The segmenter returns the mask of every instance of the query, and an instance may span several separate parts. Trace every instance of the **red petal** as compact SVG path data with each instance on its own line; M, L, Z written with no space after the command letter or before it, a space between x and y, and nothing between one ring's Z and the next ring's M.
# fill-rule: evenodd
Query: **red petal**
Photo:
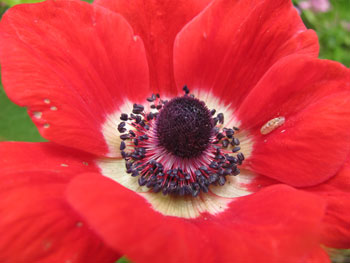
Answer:
M246 99L238 111L238 117L242 122L242 129L248 129L255 136L254 148L250 159L244 163L254 171L282 182L296 186L311 186L322 182L335 175L345 161L350 148L350 136L349 132L350 126L350 71L337 63L296 56L280 62L264 77ZM285 117L285 123L280 127L265 135L261 134L260 129L266 122L279 116Z
M325 183L321 185L306 189L324 198L328 203L324 220L323 235L323 241L326 246L337 248L350 248L350 178L350 163L347 162L337 175Z
M134 101L143 101L148 94L148 67L142 42L134 36L132 30L124 18L110 11L100 7L77 1L48 1L32 5L18 5L7 11L0 24L0 56L4 88L11 99L16 103L22 106L28 106L33 119L42 135L47 139L64 145L81 149L98 154L106 154L108 149L101 130L108 114L115 113L128 98Z
M91 174L86 174L75 179L70 185L67 192L67 198L74 208L83 215L96 232L112 247L124 252L132 260L139 262L243 262L256 262L257 258L263 262L302 262L317 245L317 236L324 210L324 205L319 199L312 195L281 185L269 187L256 194L242 198L230 203L229 208L224 212L215 216L207 213L196 219L187 219L163 215L152 209L147 201L137 194L108 179Z
M136 0L132 1L128 0L97 0L93 3L101 5L123 15L132 26L136 34L141 37L145 45L150 71L150 79L153 90L164 93L172 93L176 95L176 90L173 69L173 47L176 34L181 30L183 26L202 10L211 0L177 0L179 1L165 0L161 1L157 0Z
M50 171L58 174L62 173L73 176L83 172L97 172L99 171L94 162L94 157L89 154L50 143L35 143L13 142L0 142L0 175L8 173L15 173L25 171L39 173L43 171Z
M309 257L305 258L305 260L299 263L330 263L331 261L328 254L321 248L318 248L311 252L311 253Z
M69 262L73 263L98 262L114 262L119 256L116 252L105 246L101 239L95 235L80 216L74 212L62 197L65 191L68 182L79 172L90 169L78 161L78 156L74 156L77 151L64 150L49 143L36 144L22 143L0 143L0 172L1 176L0 193L0 230L1 234L0 243L0 262L6 263L23 262L36 262L40 263L53 262ZM70 165L63 167L59 165L63 162Z
M318 52L317 35L312 31L307 31L290 0L231 1L217 0L183 29L176 38L174 52L175 79L179 87L185 84L191 89L203 89L211 91L217 96L222 98L226 104L231 104L235 107L241 103L243 99L272 65L281 58L293 54L306 54L313 57L317 56Z

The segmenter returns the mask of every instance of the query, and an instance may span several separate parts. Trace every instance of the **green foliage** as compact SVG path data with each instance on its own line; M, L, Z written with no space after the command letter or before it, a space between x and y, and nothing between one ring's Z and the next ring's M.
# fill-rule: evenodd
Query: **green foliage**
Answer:
M41 2L44 0L2 0L3 3L11 7L12 6L19 4L26 3L32 3Z
M320 43L320 58L335 60L340 62L349 67L350 65L350 0L334 0L330 1L332 6L328 12L322 13L316 13L310 10L302 10L301 16L307 27L316 30ZM296 4L302 1L294 1Z
M130 260L125 257L122 257L117 261L114 263L132 263Z
M45 141L38 132L37 129L29 117L25 108L19 107L10 101L7 97L1 85L0 86L0 141Z

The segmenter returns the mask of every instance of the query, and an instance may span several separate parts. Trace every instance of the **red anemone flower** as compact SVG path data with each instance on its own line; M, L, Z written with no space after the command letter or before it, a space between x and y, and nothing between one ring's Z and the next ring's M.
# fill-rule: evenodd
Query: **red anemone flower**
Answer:
M0 57L4 87L9 97L18 105L25 106L47 143L4 142L0 144L0 230L0 262L113 262L122 254L137 262L329 262L328 257L320 245L341 248L350 247L350 167L348 159L350 139L350 72L339 63L317 59L318 45L315 33L306 29L289 0L214 0L158 1L98 0L92 5L83 2L62 0L16 6L6 12L0 24Z

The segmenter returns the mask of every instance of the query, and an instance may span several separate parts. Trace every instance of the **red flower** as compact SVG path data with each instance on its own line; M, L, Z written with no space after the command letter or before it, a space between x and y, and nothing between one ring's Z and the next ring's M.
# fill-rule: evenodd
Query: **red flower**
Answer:
M0 57L4 87L9 97L17 104L26 107L42 135L52 142L44 143L4 142L0 144L0 230L0 262L113 262L122 254L138 262L328 262L328 257L319 245L341 248L350 247L349 153L350 71L338 63L317 59L318 47L315 32L306 29L289 0L241 1L128 1L97 0L93 5L75 1L49 1L37 4L15 6L4 15L0 25Z

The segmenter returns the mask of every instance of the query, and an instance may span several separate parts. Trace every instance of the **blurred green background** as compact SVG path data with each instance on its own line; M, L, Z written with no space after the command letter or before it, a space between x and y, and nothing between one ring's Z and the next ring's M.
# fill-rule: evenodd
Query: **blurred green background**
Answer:
M320 43L320 58L326 59L337 60L350 68L350 0L335 0L329 1L330 6L326 6L328 1L324 0L293 0L293 2L300 11L301 16L307 27L315 30L318 35ZM8 140L23 141L45 141L40 135L28 116L26 110L13 104L7 97L1 85L1 78L0 80L0 141ZM349 250L340 251L338 250L331 250L331 255L333 262L350 262L350 254ZM21 3L39 2L35 0L0 0L0 16L11 6ZM120 262L128 262L124 257ZM85 0L90 2L93 0Z

